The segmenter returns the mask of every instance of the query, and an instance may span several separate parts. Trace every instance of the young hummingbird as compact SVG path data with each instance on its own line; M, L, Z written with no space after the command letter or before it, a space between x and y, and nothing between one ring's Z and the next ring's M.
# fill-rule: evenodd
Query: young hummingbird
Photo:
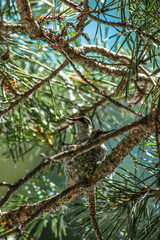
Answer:
M97 167L97 164L101 162L105 159L105 154L106 156L107 149L104 144L102 144L90 150L89 151L77 156L72 159L65 159L71 163L64 166L65 173L69 186L70 186L82 179L88 178L93 175ZM84 116L79 116L81 117L74 118L64 117L67 119L75 123L76 127L76 134L74 138L74 145L64 145L64 149L66 150L75 147L93 139L96 139L103 134L106 134L112 131L95 130L97 129L93 130L91 121L88 117ZM103 238L99 229L96 217L95 202L95 187L90 187L92 188L88 191L89 199L89 204L90 216L93 227L98 240L102 240Z

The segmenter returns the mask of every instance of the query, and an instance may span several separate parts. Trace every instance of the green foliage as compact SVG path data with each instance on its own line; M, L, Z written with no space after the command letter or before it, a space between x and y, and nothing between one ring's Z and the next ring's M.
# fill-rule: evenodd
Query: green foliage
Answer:
M116 54L126 55L131 60L125 61L115 60L95 52L88 52L84 57L94 59L96 64L115 68L124 74L120 77L100 71L91 69L82 64L76 62L76 57L73 61L75 65L86 78L102 91L138 113L146 114L156 108L160 92L159 74L160 70L160 55L159 51L160 45L160 1L108 0L89 1L92 18L88 16L83 33L76 39L69 44L77 48L87 44L100 46ZM133 121L138 117L106 101L101 107L93 107L92 111L88 110L98 102L103 97L98 94L80 78L71 66L68 65L49 81L42 85L17 104L8 112L1 117L0 128L0 135L1 155L4 161L10 158L18 165L21 160L30 161L30 154L39 147L48 155L52 155L60 151L62 141L73 143L75 128L66 127L63 116L86 113L91 119L95 128L100 128L108 130L114 129ZM113 176L108 177L98 184L97 191L97 213L100 227L105 239L114 240L149 240L160 239L159 195L155 195L153 190L159 188L159 164L157 144L154 134L147 140L140 146L138 146L122 164ZM33 40L24 32L9 32L5 33L0 39L0 55L3 56L9 45L10 59L0 61L0 112L6 109L24 94L32 89L50 75L65 59L61 52L53 49L51 45L41 40ZM25 229L40 239L44 239L48 231L54 239L93 239L92 229L89 218L87 197L85 197L44 216L34 221ZM65 38L69 40L77 35L78 30L74 30L80 16L76 9L66 5L61 1L49 1L30 0L34 17L41 26L52 31L55 36L61 33L67 25ZM22 204L36 202L54 195L58 193L65 188L65 179L63 173L63 166L58 165L56 170L51 167L30 181L15 193L6 205L3 210L7 211ZM8 0L1 3L1 15L7 24L21 23L15 0ZM122 138L118 138L106 143L110 153ZM139 80L139 75L144 75L151 80ZM79 0L71 2L80 4ZM121 23L121 25L114 25L114 23ZM12 180L8 175L8 181ZM63 176L59 179L58 174Z

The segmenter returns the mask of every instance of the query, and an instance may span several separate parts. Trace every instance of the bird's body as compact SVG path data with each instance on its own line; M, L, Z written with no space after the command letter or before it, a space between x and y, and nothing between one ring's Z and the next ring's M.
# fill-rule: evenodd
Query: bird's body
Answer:
M101 144L101 145L89 151L75 157L73 161L70 159L72 163L70 164L66 164L65 167L65 172L66 176L69 186L73 185L74 184L81 179L88 178L93 175L96 169L98 164L104 160L105 155L107 151L107 149L104 144ZM97 135L98 130L92 130L92 124L89 118L88 118L84 116L76 119L72 119L74 120L77 127L77 132L74 141L74 145L67 146L69 150L70 149L84 143L88 141L94 137L93 135Z
M77 156L72 159L64 159L68 162L70 162L70 164L66 164L64 168L65 170L66 177L69 185L70 186L81 180L86 178L87 179L94 174L94 173L97 168L98 164L104 160L106 155L107 149L104 144L102 144L94 148L89 151ZM74 141L74 145L67 146L67 150L85 143L95 138L97 139L100 135L104 133L104 131L98 130L92 130L92 124L89 118L88 118L84 116L73 119L69 119L75 122L77 130ZM93 227L98 240L102 240L103 239L99 229L96 217L95 204L95 198L94 187L91 187L91 188L88 192L90 208L90 215ZM106 131L105 134L107 133Z
M97 164L104 160L104 157L107 151L107 150L104 146L100 146L98 147L80 155L74 158L74 160L69 164L65 165L65 172L68 184L70 186L74 184L80 180L81 179L88 178L93 175L97 167ZM76 146L75 144L74 146Z

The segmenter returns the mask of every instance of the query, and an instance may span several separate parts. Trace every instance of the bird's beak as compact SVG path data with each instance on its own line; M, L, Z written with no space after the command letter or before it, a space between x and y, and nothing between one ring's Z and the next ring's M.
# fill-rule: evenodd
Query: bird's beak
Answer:
M63 117L63 119L65 119L69 121L70 122L74 122L78 119L74 118L68 117Z

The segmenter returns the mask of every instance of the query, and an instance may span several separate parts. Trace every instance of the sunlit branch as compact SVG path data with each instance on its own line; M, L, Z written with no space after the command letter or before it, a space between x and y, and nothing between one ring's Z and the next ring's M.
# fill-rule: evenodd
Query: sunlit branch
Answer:
M127 78L127 74L128 68L126 69L127 70L118 68L106 66L105 64L100 63L95 59L84 55L82 50L81 52L80 49L74 47L70 45L70 46L65 47L64 49L67 54L73 61L78 63L89 68L89 69L94 71L98 71L101 73L108 74L106 75L117 77L122 77L126 76ZM145 69L145 74L139 73L138 76L138 80L141 81L149 82L153 83L153 81ZM131 80L135 80L134 76L131 76ZM111 55L111 58L113 58L113 55ZM142 72L142 67L141 70ZM143 71L144 73L144 68Z
M80 49L82 50L82 53L87 53L92 52L97 53L103 56L107 57L107 59L114 61L121 62L119 63L124 63L124 64L126 63L131 64L132 58L128 56L123 54L119 54L109 50L103 47L94 45L86 45L79 48ZM139 72L146 74L148 76L150 76L150 74L146 69L145 70L143 66L139 65L138 64Z

